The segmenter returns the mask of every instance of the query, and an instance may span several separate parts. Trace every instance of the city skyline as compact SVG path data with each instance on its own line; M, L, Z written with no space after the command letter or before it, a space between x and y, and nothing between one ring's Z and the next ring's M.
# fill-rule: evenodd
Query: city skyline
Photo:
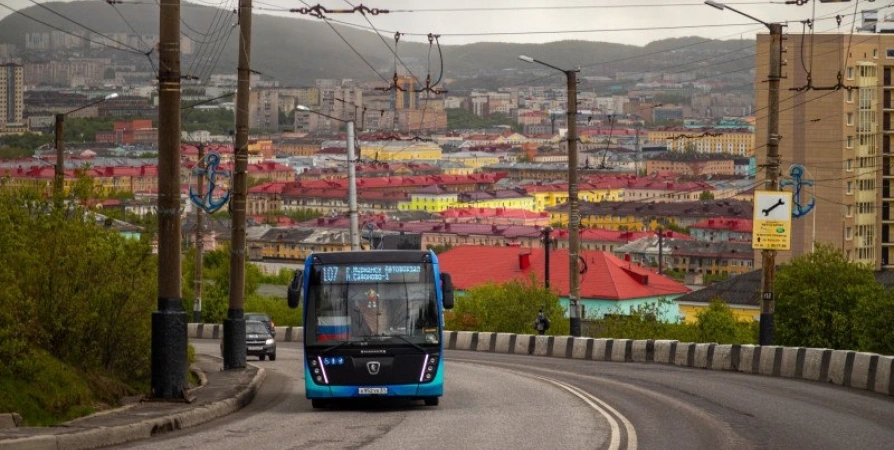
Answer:
M389 14L367 15L369 22L360 14L331 14L332 22L371 31L373 26L383 34L393 35L396 30L402 33L405 40L424 42L428 33L439 34L442 45L460 45L478 42L542 43L564 40L596 41L643 45L653 41L676 37L695 36L717 39L753 39L756 33L766 32L766 28L731 11L719 11L698 0L678 1L637 0L628 4L618 4L604 0L559 3L545 0L491 0L484 6L473 0L432 0L424 2L408 0L380 0L365 7L391 10ZM804 20L814 20L816 32L849 32L855 17L859 26L860 11L885 7L871 2L853 0L849 2L821 4L787 5L782 2L754 1L731 1L726 4L766 22L789 22L788 32L800 32ZM281 0L254 1L255 13L291 17L297 20L317 20L308 15L287 12L289 8L313 6L319 4L328 9L343 9L361 5L356 1L297 2ZM31 0L3 0L0 4L18 10L35 5ZM195 0L182 3L185 9L190 4L216 7L219 3ZM0 20L13 13L8 8L0 8ZM127 18L126 4L119 7L119 11Z

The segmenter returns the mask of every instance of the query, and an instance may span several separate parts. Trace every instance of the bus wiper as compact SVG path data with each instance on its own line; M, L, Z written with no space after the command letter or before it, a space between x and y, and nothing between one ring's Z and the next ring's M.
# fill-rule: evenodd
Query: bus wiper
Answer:
M413 346L421 351L425 352L427 350L426 349L411 341L405 337L401 335L388 335L388 337L397 338L398 338Z
M349 340L345 340L343 341L328 347L324 349L319 353L324 354L325 354L329 352L338 348L340 348L352 342Z

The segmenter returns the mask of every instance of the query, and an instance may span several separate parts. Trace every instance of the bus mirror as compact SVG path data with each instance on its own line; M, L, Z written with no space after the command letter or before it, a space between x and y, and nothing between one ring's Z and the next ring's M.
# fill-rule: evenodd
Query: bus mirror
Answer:
M444 309L452 309L454 305L454 288L450 274L446 273L441 273L441 281L443 297L443 305Z
M292 280L287 289L287 296L288 306L293 309L298 307L301 302L301 297L303 286L304 275L302 270L296 270Z

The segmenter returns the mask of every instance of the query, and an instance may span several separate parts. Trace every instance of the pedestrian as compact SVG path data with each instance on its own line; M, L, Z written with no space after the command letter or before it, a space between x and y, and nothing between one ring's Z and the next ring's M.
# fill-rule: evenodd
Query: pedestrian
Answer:
M538 313L537 317L534 322L534 327L540 335L544 335L547 330L548 330L550 326L550 322L543 312L541 308Z

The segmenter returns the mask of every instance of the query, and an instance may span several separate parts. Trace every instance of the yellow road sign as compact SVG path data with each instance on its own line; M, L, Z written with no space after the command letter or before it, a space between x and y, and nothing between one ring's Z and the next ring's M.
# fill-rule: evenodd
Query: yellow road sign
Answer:
M783 191L755 191L754 198L752 248L757 249L782 250L790 250L792 214L792 193Z

